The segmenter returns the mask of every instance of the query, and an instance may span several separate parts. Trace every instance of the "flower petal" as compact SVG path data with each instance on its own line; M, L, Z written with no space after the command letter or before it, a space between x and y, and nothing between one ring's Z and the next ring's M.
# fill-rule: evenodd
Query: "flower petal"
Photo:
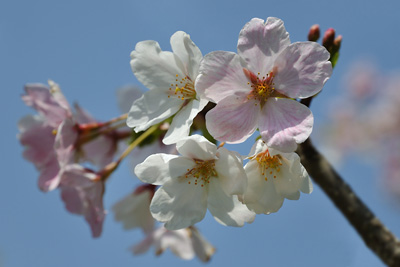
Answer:
M127 120L127 125L132 128L137 132L143 131L151 126L156 124L168 118L177 112L181 107L184 102L180 99L172 98L168 98L167 94L163 92L156 90L150 90L143 94L141 98L137 99L133 104L129 112Z
M223 225L239 227L243 226L245 222L250 223L255 219L255 214L249 210L246 206L239 201L237 195L233 195L229 196L224 192L217 177L211 181L209 185L208 204L208 208L211 213L217 221Z
M168 145L171 144L176 143L189 135L190 130L193 120L200 111L207 105L208 101L204 99L199 100L201 101L196 100L192 100L186 105L175 115L169 128L163 140L163 143Z
M216 51L206 55L200 65L199 74L195 82L196 90L199 94L199 95L217 103L226 97L234 95L239 96L242 98L248 95L251 91L251 86L247 84L249 80L244 73L243 70L248 68L244 61L236 54L232 52Z
M267 214L278 211L282 205L284 199L276 190L273 177L272 179L265 180L264 176L261 173L258 162L255 160L251 160L245 167L246 173L248 177L248 186L246 192L243 196L243 203L245 203L250 210L252 210L258 214L264 213Z
M143 182L152 184L157 185L161 185L165 183L167 179L170 179L169 161L178 157L177 155L173 155L160 153L158 154L154 154L147 157L145 161L135 167L134 172L137 177Z
M212 143L208 141L205 137L198 135L193 135L183 140L178 142L176 146L178 152L182 155L188 158L194 159L207 160L216 159L216 155L217 147Z
M266 143L268 147L271 147L283 152L293 152L297 147L296 143L302 143L308 138L312 131L313 125L313 116L310 110L305 106L294 100L281 98L269 98L262 109L262 114L260 119L259 128L262 138Z
M198 74L199 66L200 62L203 58L202 54L200 50L194 43L190 38L190 35L182 31L178 31L172 35L170 41L172 50L174 54L178 56L183 64L185 69L185 73L194 81Z
M179 58L171 52L167 51L162 51L158 43L154 41L142 41L137 44L134 51L131 54L131 64L132 70L137 79L144 85L151 90L156 90L166 92L171 87L171 83L175 83L176 75L183 77L185 77L187 73L184 73L183 66Z
M225 141L231 143L238 143L242 142L252 135L257 128L260 115L260 107L255 100L242 101L234 96L225 98L217 104L218 105L206 114L206 126L212 136L219 141Z
M268 74L272 69L275 59L282 50L290 44L289 34L287 33L282 20L277 18L269 17L265 23L263 19L254 18L244 26L239 35L238 46L238 53L247 63L250 67L250 70L255 73L259 72L263 75Z
M275 170L273 172L274 176L273 180L275 187L276 191L283 197L292 200L298 200L300 196L298 185L298 180L299 175L290 171L290 164L289 160L282 156L281 161L282 165L281 166L279 172Z
M243 168L243 164L241 160L233 153L229 151L224 147L219 148L217 153L218 159L215 163L215 170L217 171L220 184L222 188L227 195L235 195L242 194L245 192L247 185L247 177L245 172Z
M155 219L161 222L165 222L165 227L170 230L175 230L187 227L195 224L204 218L207 208L207 193L206 188L192 184L189 184L183 180L179 179L172 179L164 183L164 185L156 191L150 206L150 211Z
M324 47L315 42L298 42L290 45L277 57L274 67L277 69L274 79L275 87L278 91L292 98L306 98L314 95L319 92L332 73L332 66L329 61L330 54Z

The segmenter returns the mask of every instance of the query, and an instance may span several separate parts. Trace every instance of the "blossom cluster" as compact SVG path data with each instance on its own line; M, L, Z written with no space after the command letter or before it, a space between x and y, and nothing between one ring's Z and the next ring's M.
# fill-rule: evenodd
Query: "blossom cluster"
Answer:
M135 100L124 104L130 110L127 114L107 122L98 122L77 106L74 113L55 83L50 82L50 88L40 85L27 85L23 101L38 111L39 115L23 118L20 123L20 141L25 147L24 156L34 164L40 172L39 185L42 190L47 191L59 188L68 211L85 215L95 237L100 235L105 213L102 201L106 180L124 158L136 147L158 144L157 149L150 149L145 160L134 167L134 174L144 183L114 206L115 219L122 222L125 229L142 228L146 238L132 249L135 254L144 253L153 244L157 255L167 248L183 259L191 259L196 255L201 261L207 261L215 251L212 245L202 237L194 225L202 220L208 211L222 225L239 227L252 222L257 214L270 214L279 210L285 199L298 200L301 192L309 194L313 191L311 181L296 152L297 144L304 142L311 135L314 120L312 112L299 101L318 94L332 73L331 54L325 47L318 44L314 37L307 42L291 42L282 20L270 17L266 21L256 18L249 21L239 33L237 52L215 51L204 56L187 33L180 31L173 34L170 40L172 51L163 51L155 40L138 42L131 54L131 67L136 78L149 90ZM225 143L236 144L244 142L256 132L260 135L246 157L227 149ZM128 140L125 151L115 160L116 153L121 140ZM88 161L99 170L89 169L81 164ZM126 118L128 128L119 123ZM154 219L163 224L156 228Z

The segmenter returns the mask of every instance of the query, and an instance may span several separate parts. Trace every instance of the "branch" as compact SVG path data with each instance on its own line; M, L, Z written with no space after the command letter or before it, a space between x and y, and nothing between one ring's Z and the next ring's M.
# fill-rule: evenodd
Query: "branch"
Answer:
M357 196L346 182L342 179L325 158L315 148L309 139L299 145L297 152L300 156L302 163L312 178L323 190L353 226L362 238L367 246L389 266L400 266L400 242L382 223Z

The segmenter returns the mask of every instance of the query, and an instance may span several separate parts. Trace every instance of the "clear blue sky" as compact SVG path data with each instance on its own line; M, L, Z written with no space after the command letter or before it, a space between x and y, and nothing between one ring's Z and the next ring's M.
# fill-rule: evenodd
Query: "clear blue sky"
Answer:
M110 1L59 1L1 0L0 5L0 79L3 93L1 109L3 125L1 133L0 232L0 265L16 267L33 266L98 266L204 266L196 259L190 262L182 261L168 252L157 259L152 253L134 257L127 249L142 239L140 231L124 231L121 225L114 221L112 212L107 216L102 237L94 240L84 219L67 213L57 191L44 194L37 187L38 174L32 165L21 157L22 149L16 138L18 118L33 112L20 101L24 83L32 82L46 83L49 78L59 83L69 101L77 101L97 118L104 120L119 115L114 91L119 87L128 84L139 84L130 70L129 55L138 41L156 39L164 50L170 50L169 38L177 30L187 31L204 54L217 50L235 51L239 32L243 25L253 17L265 18L273 16L283 19L292 41L305 41L310 25L318 23L323 30L333 26L344 37L340 60L322 94L313 102L312 109L316 117L315 130L323 121L322 111L340 85L340 80L354 60L366 57L373 58L384 71L399 70L400 49L398 12L400 4L393 0L379 4L375 1L237 1L233 0L195 1L140 1L132 0ZM208 215L198 226L202 233L218 249L209 266L240 266L257 264L263 266L354 266L365 267L382 265L379 260L366 248L355 232L316 185L312 195L302 195L299 201L286 201L278 213L267 216L257 216L255 222L242 228L229 228L221 226ZM351 158L339 171L362 198L391 230L400 236L400 208L391 205L377 177L383 171ZM110 180L106 190L105 206L108 210L118 200L132 190L137 181L129 171L131 167L126 164ZM233 147L243 154L248 154L251 143Z

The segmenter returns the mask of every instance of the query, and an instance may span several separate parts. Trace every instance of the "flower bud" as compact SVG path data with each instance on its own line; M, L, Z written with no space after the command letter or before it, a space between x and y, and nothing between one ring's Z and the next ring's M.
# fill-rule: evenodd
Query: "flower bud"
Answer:
M329 51L330 51L333 45L335 38L335 30L332 28L328 28L330 29L326 30L323 38L322 45Z
M320 29L318 24L314 24L316 25L311 26L308 34L308 40L311 41L315 42L319 39L320 35Z

